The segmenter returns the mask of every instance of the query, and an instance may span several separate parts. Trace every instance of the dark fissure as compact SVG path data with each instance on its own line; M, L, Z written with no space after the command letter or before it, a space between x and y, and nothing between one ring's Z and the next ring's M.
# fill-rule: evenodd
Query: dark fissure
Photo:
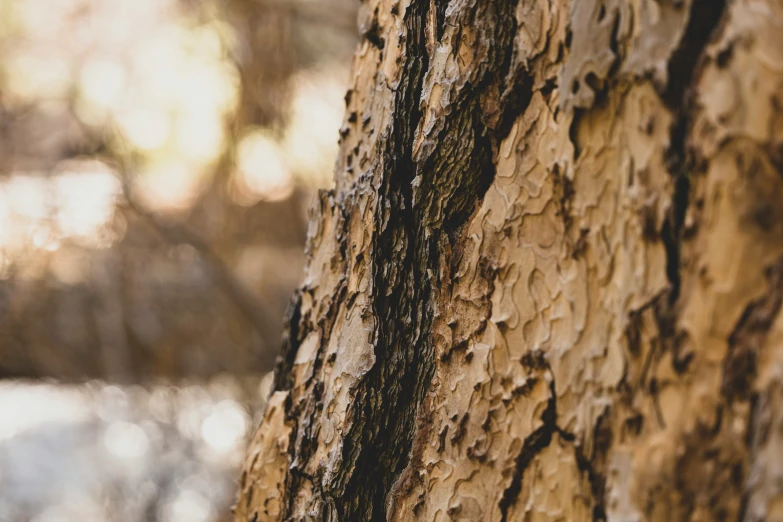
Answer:
M441 272L444 243L436 238L450 236L462 228L481 202L495 175L494 157L499 143L509 131L510 124L526 107L532 94L522 71L510 71L513 38L516 32L515 5L505 2L481 1L468 12L446 12L441 4L436 4L438 26L477 23L489 59L480 65L474 81L461 88L452 104L454 110L446 118L442 128L431 140L429 149L415 157L413 145L423 115L419 106L429 62L425 24L429 16L427 2L414 3L405 13L406 36L403 75L397 87L392 122L382 142L383 149L375 177L380 180L375 218L373 313L379 322L374 341L376 362L355 393L364 400L354 405L343 454L347 473L335 482L328 494L340 520L385 520L388 492L408 464L418 411L428 390L434 371L432 333L437 293L451 276ZM486 122L480 100L490 92L504 93L505 107L499 118L501 124Z

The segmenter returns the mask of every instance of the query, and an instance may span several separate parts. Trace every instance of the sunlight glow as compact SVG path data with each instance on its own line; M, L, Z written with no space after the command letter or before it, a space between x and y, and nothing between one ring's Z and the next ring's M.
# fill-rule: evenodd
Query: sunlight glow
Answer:
M28 175L18 175L12 177L0 185L0 200L5 199L10 210L22 217L32 219L42 219L46 217L48 213L47 194L47 184L46 179L40 176Z
M215 406L209 416L204 419L201 426L201 436L210 447L216 452L223 453L230 451L242 443L246 432L247 426L246 416L242 408L236 402L225 400Z
M263 131L254 131L245 136L239 144L237 154L237 162L239 170L239 177L237 181L241 189L261 199L275 201L287 198L293 192L293 178L285 159L284 153L277 142Z
M147 435L141 427L133 423L121 421L116 421L109 426L106 431L104 437L104 444L109 452L116 457L122 459L137 459L143 456L147 453L149 446L149 441Z
M82 67L80 78L80 87L87 98L94 103L103 107L108 107L117 102L126 84L126 71L119 63L106 59L91 59Z
M329 186L332 182L332 166L337 153L337 132L343 117L343 101L344 91L342 77L344 71L339 71L301 73L294 78L294 87L291 119L285 133L283 144L284 156L290 159L291 167L304 183L313 186ZM301 149L306 143L306 151Z
M0 386L0 393L3 399L0 403L0 416L3 420L0 424L0 442L5 441L45 423L78 423L89 417L89 407L83 396L77 392L67 390L51 385L22 386L12 382L2 382Z
M57 250L65 238L87 246L103 248L112 245L120 237L108 228L114 213L115 203L120 191L120 184L114 173L104 164L95 160L84 161L74 160L61 163L51 176L36 174L17 174L0 181L0 248L11 254L20 252L28 245L48 252Z
M74 163L66 170L52 179L57 193L57 218L60 234L66 237L80 237L85 240L92 240L95 246L103 246L101 239L107 239L106 235L98 234L99 230L108 223L114 211L114 204L120 192L120 184L115 175L99 162Z
M68 88L70 80L70 71L66 61L57 57L48 57L22 55L10 58L4 66L7 78L7 89L12 98L20 102L27 102L39 99L48 99L63 96Z
M166 209L184 209L190 204L198 192L199 186L202 180L198 177L196 172L185 163L167 161L150 167L138 179L134 180L134 190L138 191L143 201L149 208Z
M169 119L161 110L149 107L145 108L136 108L125 111L117 115L119 125L127 138L138 148L147 151L151 151L162 147L168 138L170 133L170 126Z
M225 136L220 118L214 114L188 113L178 119L176 128L177 144L180 152L189 159L201 163L209 162L219 155L224 145Z
M184 489L169 506L164 521L167 522L203 522L209 519L211 508L211 502L198 493L192 490Z

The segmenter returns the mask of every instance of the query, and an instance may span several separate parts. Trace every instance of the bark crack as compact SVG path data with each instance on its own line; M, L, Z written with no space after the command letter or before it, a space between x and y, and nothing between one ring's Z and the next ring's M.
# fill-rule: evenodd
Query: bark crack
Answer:
M343 472L329 488L340 519L361 520L384 518L387 498L397 478L408 465L420 409L434 372L432 328L435 316L437 293L448 288L450 275L442 272L449 245L438 237L451 237L459 232L481 202L495 175L494 155L511 126L499 128L495 117L505 121L524 110L532 93L520 90L511 67L516 21L514 4L482 2L463 10L444 11L444 3L419 2L405 11L406 49L403 77L395 93L393 120L385 138L375 178L379 180L374 245L375 250L373 315L379 320L374 342L376 362L356 391L349 432L345 437ZM414 154L413 145L422 115L425 75L429 67L426 24L434 7L438 27L458 27L469 22L464 17L480 22L488 59L477 64L474 80L458 89L451 113L444 115L443 126L423 154ZM489 119L481 107L486 98L508 91L506 98L517 100ZM505 81L514 82L506 89ZM439 196L448 192L448 199Z
M730 402L734 400L749 400L758 368L758 355L764 344L771 325L778 315L783 301L783 257L767 270L767 278L769 282L769 289L766 294L748 305L729 337L729 345L724 364L721 392Z
M661 235L666 251L667 274L671 286L669 301L672 306L676 302L680 293L680 248L684 219L689 202L690 186L689 172L694 164L687 149L687 141L692 119L692 95L691 90L694 79L698 77L704 49L717 30L726 9L726 0L694 0L686 28L677 49L667 63L668 83L662 95L663 100L673 113L675 123L671 126L669 148L667 152L667 162L670 174L675 178L675 188L669 213L663 225Z
M592 455L586 455L579 444L576 443L576 435L557 426L557 432L563 440L571 443L579 470L586 474L590 484L593 501L592 521L598 522L607 520L605 500L606 477L605 472L601 472L598 468L605 466L605 455L611 445L611 427L602 425L609 419L609 411L608 407L597 421L595 430L594 443L595 447ZM607 436L609 441L604 440Z
M427 329L425 305L429 300L429 289L423 280L424 270L417 252L417 221L413 211L411 184L415 170L411 147L415 130L422 116L418 104L421 97L423 77L428 65L425 28L428 11L427 1L409 6L405 13L407 51L402 69L404 73L395 95L394 119L389 129L376 176L381 181L375 218L377 234L373 240L377 263L373 268L374 289L372 299L373 315L379 320L374 340L376 362L358 387L350 416L350 427L343 444L343 471L329 486L328 494L339 520L380 520L384 518L385 497L410 447L412 415L420 399L422 383L429 381L431 356L421 332ZM394 403L394 409L383 406Z
M507 522L510 507L517 501L522 488L522 481L525 472L535 457L542 451L548 447L552 440L552 436L559 430L556 423L557 416L556 393L554 379L550 383L550 397L546 408L541 417L543 424L525 439L522 449L517 457L511 483L504 491L499 504L501 515L501 522Z

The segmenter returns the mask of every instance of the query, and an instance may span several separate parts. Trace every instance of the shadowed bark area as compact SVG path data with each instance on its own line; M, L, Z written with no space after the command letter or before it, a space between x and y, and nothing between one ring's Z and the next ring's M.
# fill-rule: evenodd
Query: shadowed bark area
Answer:
M336 189L321 194L311 215L305 275L292 306L269 406L249 450L235 512L238 520L773 520L783 517L780 440L783 365L780 268L783 257L781 153L783 142L783 6L772 0L654 2L610 0L471 0L366 0L358 18L363 41L355 57L335 173Z

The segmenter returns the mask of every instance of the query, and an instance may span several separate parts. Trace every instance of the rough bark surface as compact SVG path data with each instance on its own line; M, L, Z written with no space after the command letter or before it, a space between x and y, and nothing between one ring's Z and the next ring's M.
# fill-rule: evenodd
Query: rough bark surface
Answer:
M236 508L236 520L510 520L783 520L783 273L783 4L776 0L364 0L359 21L364 41L355 57L334 190L322 193L311 219L305 278L292 306L269 407L249 449Z

